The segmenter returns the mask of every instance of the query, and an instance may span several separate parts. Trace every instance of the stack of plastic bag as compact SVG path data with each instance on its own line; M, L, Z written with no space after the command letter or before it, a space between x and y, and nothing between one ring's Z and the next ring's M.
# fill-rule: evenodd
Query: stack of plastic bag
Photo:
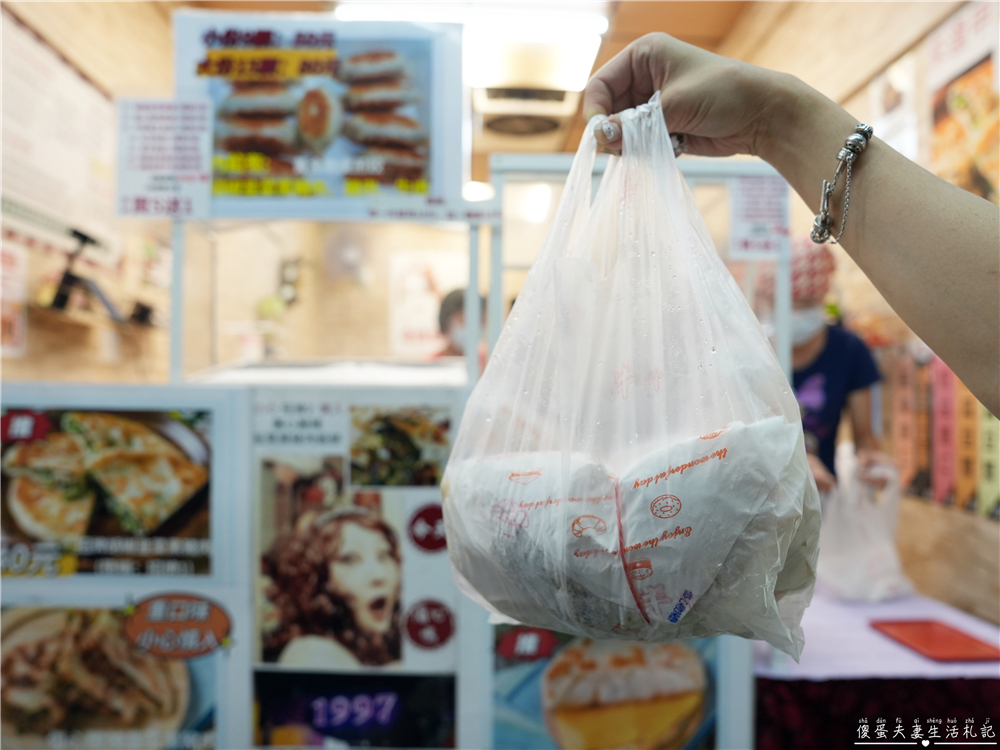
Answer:
M876 465L870 471L874 478L881 477L886 484L879 489L861 480L859 467L852 442L838 445L835 457L838 480L836 489L823 495L823 523L821 550L818 561L818 578L822 585L837 598L859 601L880 601L907 595L913 592L912 584L903 572L895 542L900 500L899 473L892 465Z

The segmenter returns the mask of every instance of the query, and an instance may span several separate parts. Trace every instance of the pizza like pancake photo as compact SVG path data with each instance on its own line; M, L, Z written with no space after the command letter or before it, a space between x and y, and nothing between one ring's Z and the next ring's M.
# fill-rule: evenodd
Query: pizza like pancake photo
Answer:
M107 571L109 558L132 560L132 572L160 572L164 568L152 561L162 558L172 559L178 574L203 574L212 564L204 541L211 538L210 493L211 442L210 437L211 415L206 411L116 411L50 410L37 413L50 430L29 438L5 439L0 447L0 522L6 543L23 550L4 567L3 575L15 575L34 569L35 551L48 556L56 552L36 545L54 543L76 560L71 569L75 574ZM115 537L130 539L126 542L112 542Z
M169 441L141 422L112 414L97 412L77 412L71 411L64 414L61 421L63 430L67 433L78 436L83 440L87 467L91 468L105 461L125 455L159 455L183 457L183 453Z
M54 432L39 440L15 443L3 455L2 464L3 470L10 476L29 476L41 480L47 480L55 482L72 482L82 480L86 470L85 455L82 438L69 433Z
M18 476L9 483L6 498L8 510L21 530L31 538L41 541L59 542L69 547L85 535L95 506L95 495L85 482L70 484L45 483L26 476Z
M150 455L139 457L125 457L104 462L92 472L93 477L105 492L108 505L125 530L135 535L144 535L156 529L209 480L206 468L183 457L167 455Z

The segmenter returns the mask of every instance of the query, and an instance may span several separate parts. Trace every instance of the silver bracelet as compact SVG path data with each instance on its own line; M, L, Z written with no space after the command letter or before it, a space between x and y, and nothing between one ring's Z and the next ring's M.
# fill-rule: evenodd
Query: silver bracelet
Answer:
M820 244L829 241L830 244L838 244L843 234L848 212L851 181L851 168L853 163L866 147L873 134L873 128L865 124L858 124L847 138L837 156L840 161L832 182L824 180L823 185L820 213L815 216L811 236L814 242ZM829 200L835 190L839 178L846 166L846 173L844 209L840 230L836 239L831 239L832 218L829 211Z

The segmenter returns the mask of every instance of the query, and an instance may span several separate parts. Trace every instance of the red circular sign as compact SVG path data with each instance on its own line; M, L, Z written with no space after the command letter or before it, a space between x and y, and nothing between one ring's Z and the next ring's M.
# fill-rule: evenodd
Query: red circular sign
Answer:
M446 548L445 529L441 504L434 503L422 507L412 516L408 526L408 533L414 544L425 551L436 552Z
M571 528L573 534L577 537L582 537L584 532L588 529L593 529L598 536L606 532L607 528L605 521L597 516L589 515L582 515L573 521Z
M651 560L647 559L643 559L627 563L626 568L628 577L633 580L642 580L652 575L653 570Z
M442 646L450 639L454 631L454 623L451 611L443 603L428 599L419 602L410 609L406 618L406 628L409 638L418 646L428 649L434 649Z
M668 519L677 515L681 509L681 501L676 496L667 494L658 497L653 500L650 507L652 514L657 517L663 519Z

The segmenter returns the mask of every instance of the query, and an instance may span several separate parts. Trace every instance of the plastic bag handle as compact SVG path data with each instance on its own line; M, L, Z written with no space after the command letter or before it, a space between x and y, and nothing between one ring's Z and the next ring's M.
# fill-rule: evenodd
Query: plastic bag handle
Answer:
M595 115L590 121L582 137L566 180L563 192L553 219L552 226L572 226L577 219L582 223L586 222L590 212L593 192L593 170L597 152L597 141L593 131L595 125L602 119L600 115ZM543 245L536 260L536 265L540 265L561 254L565 247L547 240Z
M642 165L648 165L651 170L652 185L646 187L660 190L670 215L670 221L682 245L690 246L692 239L690 220L685 209L687 203L681 174L663 114L659 91L655 91L647 103L624 111L620 115L622 131L622 167L621 174L623 195L628 194L627 185L630 180L639 179L642 174ZM632 202L626 201L622 217L624 236L644 230L638 209Z

